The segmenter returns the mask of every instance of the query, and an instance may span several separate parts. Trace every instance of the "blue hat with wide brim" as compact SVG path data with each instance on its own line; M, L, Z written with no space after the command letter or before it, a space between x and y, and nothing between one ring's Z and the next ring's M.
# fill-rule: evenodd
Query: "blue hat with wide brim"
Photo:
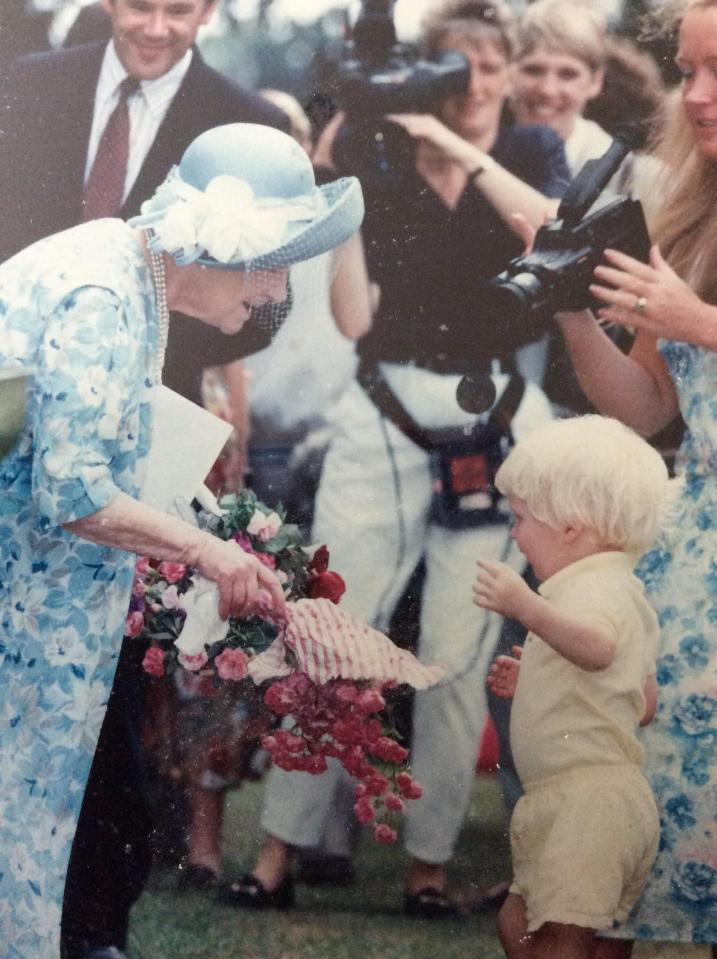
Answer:
M150 227L162 219L172 202L172 193L166 184L185 184L203 193L216 177L235 177L249 185L257 201L268 201L279 210L282 205L307 204L313 211L309 217L288 222L280 239L273 248L258 255L221 262L203 250L186 260L176 256L178 263L195 262L212 268L250 271L286 267L329 251L344 242L359 229L365 212L360 182L354 177L348 177L317 187L310 158L293 138L273 128L254 124L230 124L205 131L191 143L165 183L142 209L142 214L130 221L130 225Z

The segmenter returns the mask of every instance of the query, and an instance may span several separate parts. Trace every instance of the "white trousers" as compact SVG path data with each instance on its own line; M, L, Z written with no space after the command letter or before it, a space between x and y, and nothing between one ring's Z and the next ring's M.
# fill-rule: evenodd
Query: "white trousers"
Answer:
M351 385L340 401L333 417L337 431L326 457L317 498L313 542L328 544L332 567L342 575L348 587L341 606L364 621L384 630L412 572L423 555L426 565L420 628L419 655L424 662L443 661L454 680L415 695L411 762L413 774L423 787L423 798L408 803L405 841L408 854L428 863L445 863L450 859L467 811L480 736L487 711L484 684L487 658L493 653L502 619L475 606L472 601L477 558L502 560L521 570L525 562L511 540L507 523L466 530L450 530L427 523L432 490L428 455L382 417L357 383ZM348 776L336 762L319 777L273 769L268 780L261 823L266 832L294 846L319 846L342 777ZM549 406L537 388L529 386L518 414L525 430L549 417ZM415 369L409 374L424 397L432 384L447 378Z

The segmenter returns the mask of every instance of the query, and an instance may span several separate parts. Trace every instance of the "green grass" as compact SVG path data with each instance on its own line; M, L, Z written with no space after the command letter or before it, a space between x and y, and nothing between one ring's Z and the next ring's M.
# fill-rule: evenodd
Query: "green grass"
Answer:
M467 916L461 921L430 923L407 919L401 914L403 878L407 859L401 846L379 846L365 835L356 860L358 881L349 887L330 889L297 885L297 906L287 913L239 911L219 905L200 893L177 893L173 875L157 871L133 913L129 952L131 959L307 959L498 959L503 956L495 934L494 914L474 908L480 889L509 876L509 861L503 813L496 780L490 777L477 778L470 813L460 840L459 853L451 867L451 883ZM225 832L226 874L235 875L252 865L259 840L258 823L262 784L251 784L231 795Z
M176 875L157 871L134 910L130 935L129 959L504 959L495 934L495 915L475 907L480 890L509 876L509 858L504 818L496 778L480 777L476 781L469 813L450 872L452 890L466 916L458 922L418 922L401 916L401 894L406 858L401 846L379 846L364 836L356 862L358 879L353 886L333 889L297 886L297 906L287 913L242 911L215 904L210 896L176 892ZM258 830L262 784L250 784L230 796L225 833L226 875L237 875L252 866L261 837ZM633 959L708 959L708 947L643 943L636 946Z

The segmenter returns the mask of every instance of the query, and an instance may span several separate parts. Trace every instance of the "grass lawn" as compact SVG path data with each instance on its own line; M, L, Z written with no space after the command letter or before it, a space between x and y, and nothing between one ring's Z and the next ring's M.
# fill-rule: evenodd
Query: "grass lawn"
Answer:
M285 913L241 911L219 905L200 893L178 893L175 876L158 871L133 912L129 959L500 959L504 956L495 935L495 915L476 906L480 890L509 876L509 860L503 813L496 778L490 776L477 778L470 811L459 845L459 853L451 867L451 884L467 916L458 922L420 922L403 917L401 891L406 858L401 846L378 846L365 836L356 862L358 878L354 885L337 889L297 886L297 907ZM251 784L231 794L225 832L226 874L232 876L246 870L253 862L260 837L257 827L263 785ZM643 945L636 947L633 959L706 959L709 951L705 947Z
M158 870L133 913L129 952L131 959L352 959L465 959L471 957L498 959L503 955L495 935L494 914L471 910L470 903L478 897L478 890L508 876L508 857L503 814L496 780L492 777L477 778L470 814L461 838L460 853L452 865L451 880L468 914L463 921L428 923L402 917L402 885L406 859L402 846L378 846L366 835L361 844L356 864L358 877L355 885L333 889L297 885L297 906L287 913L239 911L217 904L202 894L175 891L175 877ZM253 783L231 794L225 831L226 875L236 875L252 864L260 837L257 827L263 785Z

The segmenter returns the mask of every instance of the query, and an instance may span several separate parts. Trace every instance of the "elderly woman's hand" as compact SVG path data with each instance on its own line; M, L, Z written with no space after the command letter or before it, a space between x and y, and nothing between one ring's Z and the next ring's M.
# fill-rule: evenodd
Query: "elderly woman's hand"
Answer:
M280 617L285 613L285 602L282 587L274 573L233 541L224 541L207 534L197 554L197 569L202 575L216 583L219 591L219 615L224 620L230 616L244 617L271 609Z
M286 613L282 587L274 573L233 541L225 541L197 529L192 525L138 501L121 491L109 504L96 512L64 525L68 531L90 541L144 555L179 562L196 569L204 576L217 584L219 591L219 614L224 619L231 615L242 617L271 608L280 618Z
M620 325L644 330L658 337L664 337L714 349L717 342L717 310L703 301L676 273L663 258L658 247L654 245L650 252L650 261L647 265L617 250L605 250L607 265L596 266L595 277L601 282L591 285L590 290L596 298L607 305L598 312L600 318Z

